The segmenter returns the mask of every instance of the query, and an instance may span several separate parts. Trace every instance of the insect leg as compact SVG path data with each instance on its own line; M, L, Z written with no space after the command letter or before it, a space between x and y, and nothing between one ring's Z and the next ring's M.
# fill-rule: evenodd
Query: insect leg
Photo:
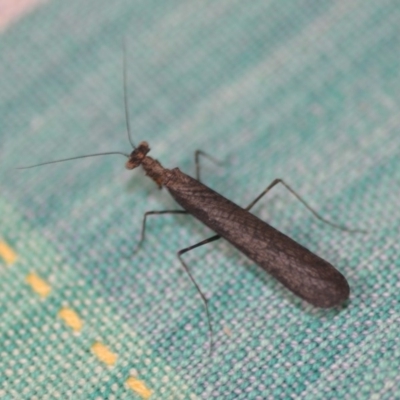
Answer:
M137 254L136 253L140 248L145 238L146 220L148 215L168 214L188 214L188 212L184 210L164 210L162 211L149 211L144 214L142 224L141 237L133 252L133 254Z
M212 351L213 345L213 332L210 315L208 307L207 300L191 273L187 265L183 260L181 256L185 253L193 249L201 246L208 243L218 240L222 236L216 235L213 236L198 243L189 247L182 249L177 252L177 255L185 271L201 297L205 308L207 319L210 337L210 343L209 347L210 351L210 356Z
M245 208L246 210L250 210L265 194L278 184L280 183L306 207L315 217L323 222L332 226L339 229L350 232L367 232L359 229L351 229L345 226L331 222L323 217L308 204L299 194L286 183L281 179L275 179L262 193Z
M200 163L199 161L200 155L206 158L207 158L213 162L218 165L220 165L223 163L201 150L196 150L195 155L196 176L196 178L200 183Z

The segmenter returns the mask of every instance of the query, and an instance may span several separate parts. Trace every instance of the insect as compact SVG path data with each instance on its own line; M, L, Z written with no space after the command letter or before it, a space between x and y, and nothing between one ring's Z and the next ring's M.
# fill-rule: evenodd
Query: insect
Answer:
M242 208L200 182L199 157L203 156L214 159L200 150L195 153L196 179L185 174L178 168L166 169L159 162L148 155L150 148L147 142L143 141L138 146L134 145L131 136L129 112L126 84L127 78L125 52L124 54L124 93L126 126L129 140L133 148L132 153L111 152L91 154L37 164L19 168L22 169L87 157L115 154L119 154L127 157L126 168L131 169L142 167L147 175L161 188L165 187L174 199L183 209L177 210L149 211L144 214L141 235L137 248L139 248L145 237L146 217L152 214L190 214L212 229L216 234L198 243L178 251L177 255L186 273L198 292L205 307L210 335L210 352L212 348L213 332L207 300L182 257L184 253L201 246L223 238L229 242L294 293L316 307L328 308L336 306L348 299L350 291L348 283L344 276L329 263L257 217L250 213L251 208L268 192L275 186L280 183L308 208L319 219L335 227L349 231L355 231L328 221L323 218L311 207L288 185L282 179L276 179L257 197L247 207Z

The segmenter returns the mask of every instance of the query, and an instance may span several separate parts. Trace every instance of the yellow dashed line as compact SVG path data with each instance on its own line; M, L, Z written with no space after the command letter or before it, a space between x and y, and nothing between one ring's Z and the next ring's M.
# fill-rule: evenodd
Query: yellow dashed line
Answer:
M96 355L99 360L106 364L111 366L115 364L117 359L117 355L112 352L103 344L99 342L97 342L93 344L91 349L94 354Z
M145 383L141 381L136 378L131 376L127 379L126 383L128 387L142 397L142 398L147 399L152 395L152 391L148 388L146 387Z
M32 289L38 294L43 297L45 297L49 294L51 290L51 286L34 273L30 273L26 278L27 283L31 285Z
M76 312L69 308L65 307L60 310L58 314L61 319L63 319L66 324L75 331L79 331L81 330L83 325L83 321L80 318Z
M97 342L92 345L91 350L96 357L102 362L112 367L116 363L118 356L114 353L106 346L102 342ZM57 315L73 330L77 332L81 330L83 326L83 321L75 311L67 307L62 307ZM48 296L52 289L48 283L34 273L31 273L26 276L26 282L32 287L33 291L42 297ZM127 387L144 399L148 399L152 396L153 391L147 387L145 383L135 377L131 376L126 381ZM13 264L17 260L17 255L11 247L5 242L0 240L0 257L2 257L7 265Z
M9 265L13 264L16 260L17 259L17 255L11 247L5 242L0 240L0 256L4 259L5 263Z

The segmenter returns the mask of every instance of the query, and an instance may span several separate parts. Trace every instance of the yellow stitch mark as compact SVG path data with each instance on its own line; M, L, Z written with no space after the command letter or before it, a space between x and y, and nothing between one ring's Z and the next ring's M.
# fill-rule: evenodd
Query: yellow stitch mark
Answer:
M49 294L51 290L51 286L34 273L30 273L26 278L27 283L31 285L32 289L38 294L43 297L45 297Z
M232 336L232 332L229 327L225 326L224 326L223 330L226 335L231 336Z
M136 378L131 376L127 379L126 383L129 388L141 396L142 398L147 399L152 395L152 390L146 387L145 383L141 381Z
M65 323L71 328L75 331L79 331L82 329L83 323L83 322L75 311L69 308L65 307L59 311L59 317L64 320Z
M99 360L108 365L113 365L115 364L117 359L117 355L113 353L103 344L99 342L97 342L93 344L91 349L94 354L96 355Z
M16 261L17 257L17 255L11 247L5 242L0 240L0 255L4 260L7 265L11 265L12 264Z

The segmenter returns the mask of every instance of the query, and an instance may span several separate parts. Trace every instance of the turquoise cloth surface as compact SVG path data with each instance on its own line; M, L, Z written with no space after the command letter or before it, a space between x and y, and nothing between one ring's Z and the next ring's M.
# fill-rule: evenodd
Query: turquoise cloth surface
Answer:
M399 1L316 1L159 1L52 0L33 10L0 34L0 399L393 399L400 398L400 204L400 10ZM336 223L369 231L365 234L344 232L319 221L281 186L256 205L254 213L339 268L351 285L351 300L335 310L319 310L303 302L222 239L184 255L196 279L209 300L215 344L212 356L208 357L208 329L203 304L176 257L176 251L209 237L213 233L189 216L149 216L145 244L133 258L132 252L139 239L144 211L178 208L165 190L161 191L140 171L125 171L123 156L97 157L23 170L14 167L85 154L112 151L130 152L125 125L122 73L124 39L127 49L129 108L134 142L149 141L152 155L168 168L177 167L194 177L194 151L201 148L225 163L219 167L206 160L202 164L202 182L241 205L248 205L274 178L283 178L325 218Z

